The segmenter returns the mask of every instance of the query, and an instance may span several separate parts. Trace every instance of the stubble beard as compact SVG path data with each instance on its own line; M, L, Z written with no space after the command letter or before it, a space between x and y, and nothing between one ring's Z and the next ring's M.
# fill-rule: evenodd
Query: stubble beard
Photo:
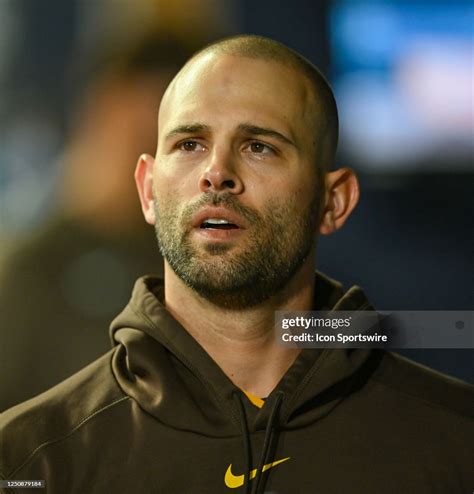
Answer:
M187 206L180 212L179 202L169 197L160 205L155 193L156 236L161 253L175 273L185 284L214 305L234 310L244 309L260 304L279 292L286 286L306 260L314 245L316 228L319 216L319 201L316 193L304 212L292 202L285 204L275 201L268 203L261 214L240 204L233 195L209 193L204 195L197 201ZM231 243L204 243L199 247L191 238L191 218L205 206L222 206L238 214L245 219L248 228L237 242L237 247Z

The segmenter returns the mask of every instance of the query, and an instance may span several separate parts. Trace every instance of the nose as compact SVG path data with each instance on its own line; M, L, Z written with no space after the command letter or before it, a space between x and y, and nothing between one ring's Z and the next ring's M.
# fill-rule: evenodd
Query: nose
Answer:
M226 151L224 150L214 149L199 179L199 187L202 192L221 191L226 191L235 194L240 194L244 188L243 183L236 169L236 159L231 150Z

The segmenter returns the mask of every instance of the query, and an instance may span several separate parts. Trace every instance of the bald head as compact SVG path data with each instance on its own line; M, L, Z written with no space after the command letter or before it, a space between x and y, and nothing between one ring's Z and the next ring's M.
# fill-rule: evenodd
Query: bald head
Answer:
M311 91L310 118L314 129L313 136L314 145L316 150L316 163L323 173L329 171L334 162L338 139L338 115L336 103L331 89L328 82L318 69L303 56L279 42L264 37L253 35L240 35L223 39L207 46L195 54L185 65L176 78L177 79L195 63L211 55L231 55L269 62L275 62L285 66L297 72L308 82Z

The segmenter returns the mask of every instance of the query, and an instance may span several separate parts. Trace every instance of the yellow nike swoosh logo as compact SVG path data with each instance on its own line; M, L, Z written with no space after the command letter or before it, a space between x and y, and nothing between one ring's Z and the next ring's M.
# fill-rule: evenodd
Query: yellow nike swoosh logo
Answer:
M224 477L225 485L229 488L236 488L241 487L244 483L244 474L240 475L234 475L232 472L232 464L230 464L225 474L225 479ZM290 459L290 457L286 457L288 458L281 459L277 461L264 465L261 472L264 472L275 466L284 462ZM253 469L250 473L249 478L251 480L256 477L257 469Z

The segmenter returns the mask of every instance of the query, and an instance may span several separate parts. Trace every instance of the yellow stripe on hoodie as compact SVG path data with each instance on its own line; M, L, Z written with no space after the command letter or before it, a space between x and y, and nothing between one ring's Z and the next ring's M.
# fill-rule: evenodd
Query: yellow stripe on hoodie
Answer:
M262 408L264 404L264 400L244 390L242 390L247 397L250 401L253 404L259 408Z

